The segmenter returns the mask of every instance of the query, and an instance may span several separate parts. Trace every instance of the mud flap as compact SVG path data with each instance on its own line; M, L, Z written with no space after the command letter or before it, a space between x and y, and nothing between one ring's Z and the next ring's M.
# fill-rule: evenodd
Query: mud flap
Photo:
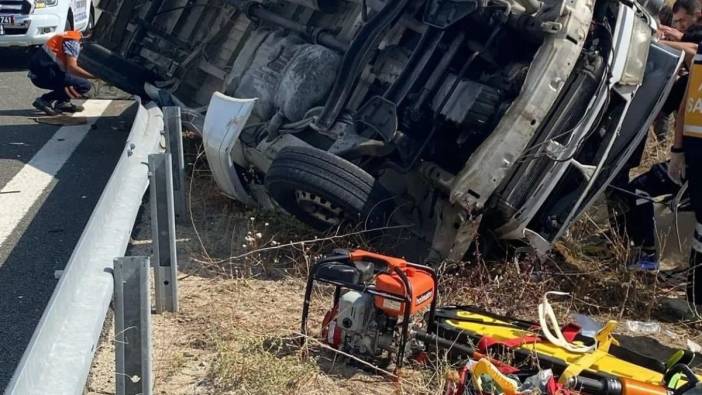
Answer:
M204 123L203 132L203 139L206 155L215 180L224 194L249 206L256 206L254 199L252 199L239 176L231 155L238 144L238 139L246 124L253 110L256 99L239 99L227 96L219 92L215 92L210 101Z

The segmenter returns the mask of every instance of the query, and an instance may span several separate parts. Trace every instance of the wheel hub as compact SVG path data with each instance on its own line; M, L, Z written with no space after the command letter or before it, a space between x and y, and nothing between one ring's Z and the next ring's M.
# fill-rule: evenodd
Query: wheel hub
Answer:
M323 222L332 226L338 225L342 222L343 216L343 209L324 198L316 194L306 191L296 190L295 195L297 203L302 210L313 217Z

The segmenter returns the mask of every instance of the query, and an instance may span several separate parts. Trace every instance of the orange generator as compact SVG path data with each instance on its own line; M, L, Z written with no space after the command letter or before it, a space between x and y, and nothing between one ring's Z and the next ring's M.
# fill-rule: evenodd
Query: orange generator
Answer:
M430 323L433 319L436 307L437 280L435 271L429 267L408 262L400 258L386 256L362 250L335 250L333 254L320 259L313 267L308 278L302 314L302 334L308 334L307 324L312 292L316 281L336 286L332 305L323 320L321 333L325 342L337 349L385 367L395 359L397 369L401 366L407 346L410 324L421 319L421 315L428 311Z

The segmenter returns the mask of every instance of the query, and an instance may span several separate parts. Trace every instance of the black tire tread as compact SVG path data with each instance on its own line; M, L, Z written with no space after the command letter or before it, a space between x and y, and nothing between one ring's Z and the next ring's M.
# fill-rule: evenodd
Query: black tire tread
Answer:
M289 161L291 165L295 163L306 164L313 164L321 168L325 168L345 179L347 181L361 187L372 187L375 181L371 175L365 172L349 172L347 169L351 166L356 166L341 158L332 155L320 156L315 155L308 151L299 150L300 147L285 148L285 157L280 161Z
M371 192L372 184L368 184L349 177L342 171L330 171L329 167L319 166L315 166L303 161L296 161L286 160L280 162L278 167L269 172L267 176L271 181L287 182L290 177L290 172L294 172L304 179L315 179L322 183L338 187L342 187L349 192L356 192L352 195L357 195Z
M363 216L369 216L376 208L377 204L386 198L386 193L376 185L374 177L352 163L321 150L311 147L286 147L279 152L270 167L266 175L265 183L273 198L287 210L297 215L299 211L289 203L290 197L285 194L298 187L325 197L349 211L354 211ZM321 224L316 224L315 227L322 228Z

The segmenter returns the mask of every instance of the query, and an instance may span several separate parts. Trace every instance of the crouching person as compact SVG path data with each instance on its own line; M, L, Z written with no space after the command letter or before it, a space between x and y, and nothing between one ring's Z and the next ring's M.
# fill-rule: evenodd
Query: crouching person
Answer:
M46 89L51 91L33 101L33 106L49 115L55 115L65 112L79 112L83 110L82 106L71 103L71 99L79 99L90 90L92 84L87 80L95 77L77 64L81 48L82 33L78 31L68 31L54 36L35 53L30 60L29 77L33 84L42 89Z

